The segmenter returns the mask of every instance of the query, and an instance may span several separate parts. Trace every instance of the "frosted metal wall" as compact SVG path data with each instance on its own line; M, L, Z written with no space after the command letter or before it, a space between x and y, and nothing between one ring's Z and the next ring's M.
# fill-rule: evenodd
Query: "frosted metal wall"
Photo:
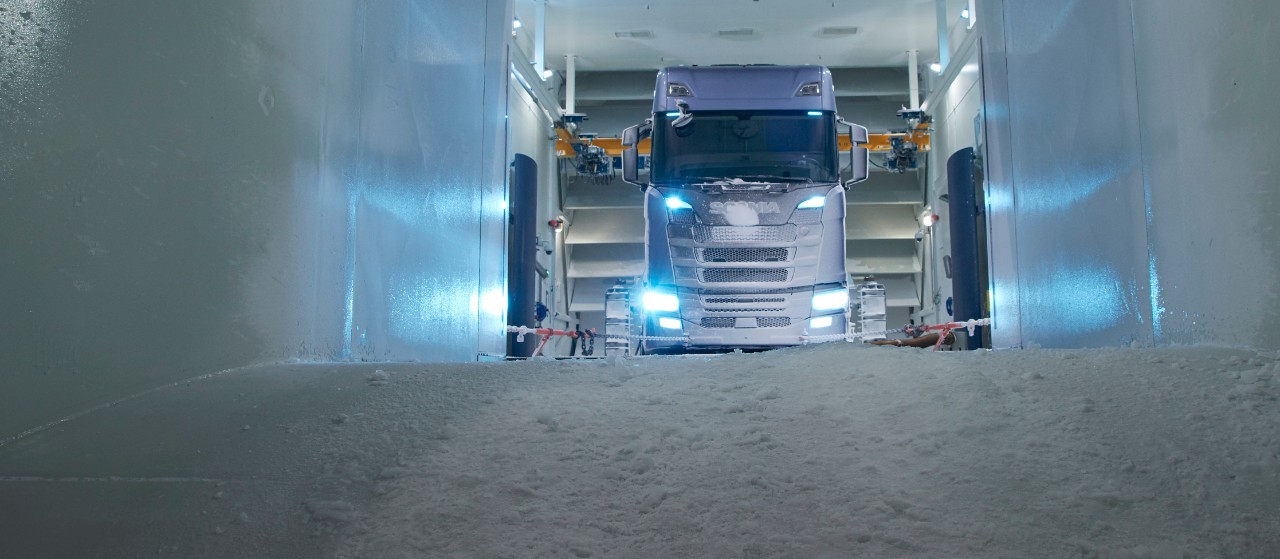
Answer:
M468 360L501 342L502 272L486 273L486 262L501 264L507 13L507 2L360 2L139 0L127 2L9 0L0 4L0 30L12 43L0 47L0 397L0 441L25 428L167 382L235 366L292 358L321 359Z
M994 219L1012 218L1016 232L1013 247L1016 269L999 269L993 279L997 308L1009 296L1018 299L1021 344L1072 347L1152 342L1150 277L1145 228L1145 202L1129 5L1108 0L1080 0L1066 3L1004 2L1002 13L1008 99L995 98L993 112L1007 111L1010 157L1007 163L1009 175L992 178L1013 183L1012 196L994 196L988 201ZM993 337L996 346L1006 345L1010 337L997 332ZM996 194L1007 193L997 183Z
M1220 343L1280 348L1280 262L1275 254L1280 238L1272 221L1280 208L1274 133L1280 123L1273 108L1280 72L1274 57L1262 56L1280 40L1272 24L1280 14L1280 5L1266 0L1171 6L1156 0L1134 0L1118 3L1090 0L1052 4L990 0L982 3L988 170L997 328L994 333L996 346Z
M1143 164L1151 200L1152 275L1157 279L1156 337L1162 343L1210 342L1280 348L1280 235L1275 220L1280 214L1280 167L1276 155L1280 118L1275 108L1275 93L1280 90L1280 60L1273 54L1280 41L1280 4L1270 0L1246 0L1206 3L1180 3L1175 10L1159 0L1133 0L1135 43Z

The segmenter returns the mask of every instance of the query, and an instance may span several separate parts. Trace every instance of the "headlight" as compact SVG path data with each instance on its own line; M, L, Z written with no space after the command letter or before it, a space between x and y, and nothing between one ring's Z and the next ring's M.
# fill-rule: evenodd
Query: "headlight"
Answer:
M825 204L825 196L814 196L802 202L797 207L801 209L816 208L822 208Z
M811 319L809 325L810 328L816 329L828 327L833 324L833 317L829 316L824 316Z
M841 309L845 309L849 301L847 289L839 289L815 293L812 300L812 309L819 311Z
M675 294L657 291L646 291L643 296L643 302L645 309L649 311L668 312L673 312L678 311L679 307L678 297Z
M687 202L677 197L668 197L666 200L666 204L668 208L673 210L682 209L692 209L692 206Z
M659 318L659 326L666 329L681 329L682 325L680 320L675 318L661 317L663 318Z

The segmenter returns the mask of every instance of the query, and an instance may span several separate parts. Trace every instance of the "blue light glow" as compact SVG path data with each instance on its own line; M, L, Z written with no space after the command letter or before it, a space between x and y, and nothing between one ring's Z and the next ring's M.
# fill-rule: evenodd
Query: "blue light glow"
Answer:
M808 111L807 115L812 116L821 116L824 114L820 111Z
M812 300L812 306L814 310L833 310L846 308L849 300L848 291L844 288L822 292L815 293Z
M666 329L681 329L681 322L679 319L664 317L659 318L659 326Z
M1141 315L1137 305L1136 284L1123 281L1116 269L1104 263L1069 263L1060 258L1026 274L1021 283L1023 316L1035 318L1037 333L1042 339L1032 341L1051 344L1058 336L1097 333L1117 327L1124 320L1138 320Z
M814 208L822 208L825 204L825 196L814 196L802 202L797 207L801 209Z
M674 312L679 310L679 302L677 296L672 293L657 291L646 291L643 296L643 302L645 309L649 311L666 312Z
M667 116L671 118L679 117L682 114L678 111L674 111L676 112L669 112L668 111Z
M667 197L666 200L666 204L668 208L673 210L680 209L692 209L691 205L677 197Z

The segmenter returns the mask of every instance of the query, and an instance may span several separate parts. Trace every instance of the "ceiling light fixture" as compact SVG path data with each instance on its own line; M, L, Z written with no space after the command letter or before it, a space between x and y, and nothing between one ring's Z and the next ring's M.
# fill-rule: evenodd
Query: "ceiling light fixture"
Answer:
M553 75L553 71L550 69L547 69L543 70L542 75L543 80L545 80L550 79Z
M942 67L940 63L932 63L929 67L933 72L937 73L941 73L942 69Z
M518 29L522 27L522 23L521 22L518 18L514 18L513 21L512 28L514 29Z
M963 8L960 14L960 18L967 20L970 18L970 12L968 8Z

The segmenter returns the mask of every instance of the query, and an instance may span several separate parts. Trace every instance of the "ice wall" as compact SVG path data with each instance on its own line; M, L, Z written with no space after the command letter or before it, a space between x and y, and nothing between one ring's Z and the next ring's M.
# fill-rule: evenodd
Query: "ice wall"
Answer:
M1280 8L1267 0L1172 8L1154 0L1081 0L1054 4L994 1L981 4L987 103L989 206L995 236L1011 244L993 251L996 345L1097 346L1128 344L1232 343L1271 348L1280 346L1275 229L1268 224L1280 198L1273 178L1276 118L1265 98L1277 87L1276 63L1258 55L1277 43L1271 24Z
M1158 342L1177 344L1205 341L1273 348L1280 347L1280 237L1274 220L1280 215L1279 117L1275 109L1275 93L1280 90L1280 61L1272 54L1280 42L1280 4L1270 0L1180 4L1176 10L1157 0L1133 0L1133 14L1142 163L1149 199L1150 265L1156 310L1153 324Z
M285 359L472 360L480 352L501 350L504 163L508 16L507 2L362 2L139 0L128 2L4 0L0 11L0 164L0 440L38 424L151 387L225 368Z

